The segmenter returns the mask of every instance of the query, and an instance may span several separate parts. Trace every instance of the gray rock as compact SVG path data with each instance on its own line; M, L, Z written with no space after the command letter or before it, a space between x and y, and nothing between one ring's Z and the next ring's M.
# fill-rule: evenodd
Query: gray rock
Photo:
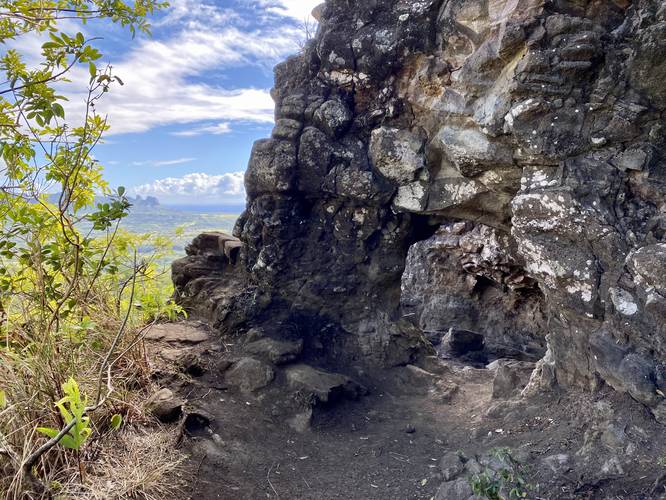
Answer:
M603 463L600 472L602 476L607 477L619 477L624 475L624 468L619 458L617 457L611 457Z
M174 392L167 388L163 388L158 391L149 398L146 402L146 408L150 413L161 421L167 423L172 422L178 419L182 413L182 409L184 401L175 395Z
M342 397L348 397L354 399L365 393L365 389L357 383L345 375L323 371L308 365L301 364L289 366L285 369L286 379L291 387L299 391L305 399L315 405L319 403L328 403Z
M425 167L424 142L420 137L408 131L395 128L382 127L372 131L369 151L373 166L385 177L399 184L407 184L415 180L418 173Z
M145 337L146 340L155 341L160 341L172 343L197 344L205 341L209 338L207 332L202 328L184 323L169 323L165 324L158 324L151 327Z
M435 496L435 500L475 500L480 497L473 494L472 488L469 482L466 478L459 478L452 481L443 483L438 490Z
M568 472L571 468L571 457L567 454L562 453L560 454L556 454L545 457L542 461L553 473L558 474L562 474Z
M465 469L465 465L461 456L455 452L449 452L441 459L439 464L443 479L446 481L450 481L457 478Z
M535 368L535 363L521 362L513 360L498 360L493 363L494 367L495 375L493 380L492 393L493 398L508 398L520 394L530 380L531 375ZM488 368L492 368L489 364Z
M339 137L349 126L352 120L352 115L348 107L341 100L335 99L324 102L317 110L314 116L314 120L318 127L330 137L335 138Z
M278 365L285 364L296 360L302 351L303 347L303 341L282 341L270 338L264 338L244 345L244 349L247 353L258 356L271 362Z
M299 433L303 433L310 429L313 413L312 408L308 408L303 411L291 417L288 421L288 425L294 430Z
M270 366L263 362L253 358L245 357L234 363L232 367L226 371L225 378L225 382L230 385L239 387L244 392L253 392L263 388L270 384L273 380L275 376L274 370Z
M279 139L292 140L296 140L300 135L302 128L302 123L296 120L291 119L287 118L276 120L276 124L272 134L274 138Z
M275 69L276 137L255 144L246 176L248 204L235 229L238 261L203 251L173 264L177 300L227 334L267 322L296 322L296 329L338 362L384 368L409 363L430 349L424 336L396 324L395 318L408 318L416 331L445 332L450 328L484 333L487 355L534 361L548 353L526 392L542 390L554 382L564 386L593 387L601 381L663 415L665 383L661 365L666 357L666 279L663 271L666 242L663 154L666 137L662 114L666 108L664 12L659 2L557 2L545 9L541 0L514 2L451 2L386 0L354 3L330 0L316 14L321 20L315 39ZM448 230L462 222L461 234Z
M178 364L184 372L190 375L195 377L199 377L203 375L206 371L203 360L200 356L193 352L189 352L182 355L178 360Z

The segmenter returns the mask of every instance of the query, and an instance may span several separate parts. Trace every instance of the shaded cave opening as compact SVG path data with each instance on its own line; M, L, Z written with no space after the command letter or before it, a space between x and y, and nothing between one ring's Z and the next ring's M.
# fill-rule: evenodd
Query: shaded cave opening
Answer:
M408 252L400 285L400 316L420 330L440 358L456 360L467 365L482 367L498 359L536 362L546 354L547 315L545 297L536 280L529 276L517 252L515 244L509 233L480 223L458 220L439 220L434 226L431 218L429 230L421 230L428 225L422 222L415 230L415 238Z

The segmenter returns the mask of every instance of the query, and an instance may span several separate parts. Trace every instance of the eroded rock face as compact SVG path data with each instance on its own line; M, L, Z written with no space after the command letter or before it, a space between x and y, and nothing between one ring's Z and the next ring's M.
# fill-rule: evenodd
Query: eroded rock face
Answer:
M401 311L415 323L436 346L450 329L465 329L483 334L487 354L497 357L507 357L535 360L541 358L545 351L545 336L547 319L543 295L537 283L526 271L510 235L487 226L468 222L443 223L434 236L411 246L401 284Z
M256 143L247 173L248 208L237 226L248 287L216 321L228 329L270 321L296 325L309 350L317 345L331 358L386 365L407 363L418 353L420 330L448 319L426 311L433 296L463 304L495 338L513 339L539 353L548 337L548 362L540 364L540 373L555 374L559 383L595 387L600 380L629 393L665 419L666 301L666 208L664 144L666 10L660 0L611 1L581 0L330 0L316 12L321 23L315 40L299 55L276 67L276 129L272 138ZM424 252L447 263L440 278L423 282L453 285L451 289L424 291L421 304L405 288L403 274L410 246L433 235L440 225L445 225L435 238L459 239ZM464 236L445 234L455 221L469 221L463 232L478 231L488 240L474 252L459 245ZM464 284L468 279L497 287L489 305L495 312L483 316L483 302ZM516 276L533 291L522 306L510 305ZM401 279L404 300L419 317L416 324L400 320Z

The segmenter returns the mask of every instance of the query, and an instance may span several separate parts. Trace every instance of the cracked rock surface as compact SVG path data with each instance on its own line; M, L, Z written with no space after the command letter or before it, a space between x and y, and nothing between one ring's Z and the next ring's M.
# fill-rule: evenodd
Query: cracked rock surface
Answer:
M455 327L479 332L496 353L539 362L527 389L555 384L595 389L605 384L645 404L659 420L666 423L666 165L664 161L666 93L666 8L659 0L363 0L329 0L316 12L320 22L317 35L302 52L275 69L276 128L271 137L255 144L246 177L248 207L235 228L236 240L229 243L210 237L194 243L187 258L173 266L180 301L204 313L216 327L231 333L261 326L292 340L303 340L303 355L330 363L388 367L410 363L428 350L428 337ZM449 324L459 316L465 325Z

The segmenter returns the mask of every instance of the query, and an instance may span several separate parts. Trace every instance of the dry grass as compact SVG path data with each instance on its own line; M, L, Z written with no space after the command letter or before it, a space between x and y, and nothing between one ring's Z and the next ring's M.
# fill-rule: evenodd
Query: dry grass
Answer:
M78 470L71 471L72 479L58 493L65 498L81 498L93 500L128 499L155 500L163 500L176 498L183 487L180 477L185 456L175 449L175 431L156 427L148 428L137 427L119 434L116 438L107 440L96 459L87 470L85 485L78 484Z
M36 427L45 426L60 429L65 424L53 404L60 398L59 387L72 373L76 376L82 392L88 395L90 405L95 401L100 360L108 350L112 332L118 328L117 321L106 319L102 327L92 333L86 344L74 344L61 340L54 342L45 339L25 344L26 348L13 350L0 348L0 388L7 393L8 405L0 410L0 499L15 500L58 497L62 499L75 498L108 499L115 498L160 499L173 498L174 474L183 458L175 449L174 439L170 439L169 431L159 427L143 413L143 402L151 389L150 372L142 342L135 343L136 335L143 330L139 321L120 342L117 352L125 354L113 364L112 377L113 390L103 406L90 414L92 434L79 453L57 445L42 456L33 468L34 478L22 469L28 458L47 438L36 431ZM111 417L116 414L123 416L123 427L117 431L110 430Z

